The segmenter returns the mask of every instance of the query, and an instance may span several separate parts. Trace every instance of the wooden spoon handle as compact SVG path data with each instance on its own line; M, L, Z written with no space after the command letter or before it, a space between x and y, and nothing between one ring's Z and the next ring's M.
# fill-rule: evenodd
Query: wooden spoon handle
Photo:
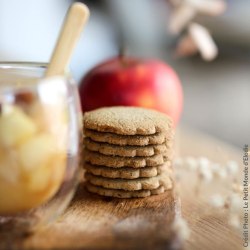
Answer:
M45 75L46 77L51 76L62 75L65 73L65 69L68 65L72 54L77 42L79 38L84 25L89 17L89 10L87 6L81 3L74 3L69 10L66 17L55 48L52 55L48 68Z

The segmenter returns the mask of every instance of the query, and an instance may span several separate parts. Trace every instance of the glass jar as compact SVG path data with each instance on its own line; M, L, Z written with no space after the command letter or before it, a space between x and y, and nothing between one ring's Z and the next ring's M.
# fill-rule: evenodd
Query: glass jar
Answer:
M42 78L46 69L46 64L36 63L0 63L0 228L11 228L20 232L29 232L34 230L38 227L52 221L65 210L73 196L78 181L79 167L79 149L81 129L81 109L76 85L69 76Z

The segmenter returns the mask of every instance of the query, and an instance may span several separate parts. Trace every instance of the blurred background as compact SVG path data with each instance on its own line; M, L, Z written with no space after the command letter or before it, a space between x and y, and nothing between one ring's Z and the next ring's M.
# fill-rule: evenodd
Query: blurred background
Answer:
M246 143L250 143L250 17L249 13L250 7L250 0L227 0L227 8L223 15L212 17L198 15L195 20L209 29L219 48L219 55L213 62L204 62L199 55L186 58L175 58L173 49L179 36L171 34L168 28L171 9L167 0L128 0L124 1L110 0L89 0L84 2L90 7L91 17L73 57L71 64L71 69L75 78L79 82L89 69L100 62L117 54L121 43L125 45L129 55L141 57L160 58L172 66L180 77L184 91L184 108L181 120L181 124L210 134L239 147ZM33 61L48 62L65 15L69 6L74 1L64 0L0 0L0 61Z

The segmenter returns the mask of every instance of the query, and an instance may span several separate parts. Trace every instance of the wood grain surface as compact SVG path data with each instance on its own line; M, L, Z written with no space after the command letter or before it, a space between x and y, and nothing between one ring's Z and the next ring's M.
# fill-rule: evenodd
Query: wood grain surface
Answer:
M220 194L224 195L228 194L228 190L232 183L228 180L215 182L202 186L199 195L195 195L193 189L195 178L192 173L185 172L183 180L181 182L181 210L183 216L187 221L191 230L191 235L189 240L184 245L184 249L197 250L234 250L243 249L242 242L242 237L239 231L231 227L228 223L228 215L226 211L222 209L213 208L209 203L209 197L213 194ZM227 144L207 135L188 129L184 129L182 128L177 135L177 150L179 155L183 157L188 156L200 157L203 156L214 162L224 164L229 160L233 160L239 163L240 169L239 174L239 178L243 177L241 169L243 168L242 162L243 152L239 149Z
M124 200L108 198L104 198L87 193L82 185L79 186L75 197L70 206L58 221L38 231L32 235L22 238L14 238L11 232L0 233L0 249L169 249L174 248L179 249L183 248L187 249L208 250L233 250L242 249L242 242L241 235L227 224L228 219L226 211L212 208L208 205L207 198L213 192L227 193L227 189L228 183L216 183L212 185L201 187L199 195L194 195L193 188L195 182L195 178L192 173L185 172L181 187L180 198L174 196L171 191L164 194L142 199L134 199ZM213 138L189 130L181 129L177 134L176 150L178 155L183 156L205 156L214 161L223 163L228 160L234 160L241 162L241 152L236 149ZM171 231L170 226L175 216L180 216L180 210L184 217L188 222L191 232L191 237L182 245Z

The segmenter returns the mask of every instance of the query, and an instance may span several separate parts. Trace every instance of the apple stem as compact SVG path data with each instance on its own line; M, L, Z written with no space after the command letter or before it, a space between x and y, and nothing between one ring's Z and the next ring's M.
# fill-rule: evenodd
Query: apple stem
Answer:
M127 67L128 65L128 63L125 56L126 56L127 52L127 48L126 50L125 46L120 46L119 49L118 58L119 56L122 66Z
M126 50L124 46L120 46L119 49L119 54L118 54L121 59L125 57L124 56L126 55Z

